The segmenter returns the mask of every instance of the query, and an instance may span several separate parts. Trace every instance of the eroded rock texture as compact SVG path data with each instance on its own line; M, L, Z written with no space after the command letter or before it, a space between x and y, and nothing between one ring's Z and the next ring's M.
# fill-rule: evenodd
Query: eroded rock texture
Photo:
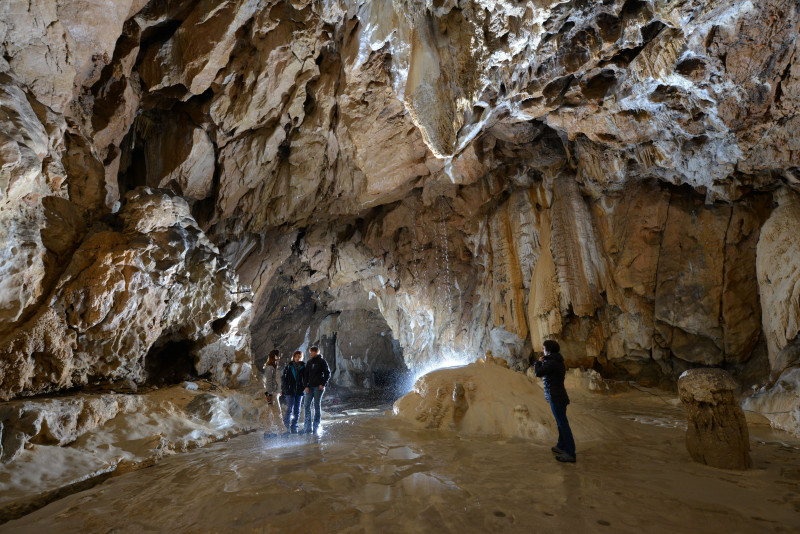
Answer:
M126 205L107 228L97 226L77 249L39 310L6 338L0 346L2 373L0 381L0 396L8 398L24 393L42 393L106 380L142 383L151 375L178 373L177 379L206 374L224 382L249 373L250 357L246 331L249 302L238 303L236 276L225 264L216 248L196 225L184 200L166 193L144 189L128 195Z
M688 413L688 423L686 437L686 446L693 460L711 466L726 469L747 469L751 465L749 435L743 411L736 399L735 395L738 385L729 373L721 369L691 369L682 374L678 382L679 396Z
M552 421L547 418L549 408L543 397L541 389L523 374L514 372L492 362L478 362L460 368L436 370L421 377L410 392L396 401L393 408L395 414L421 428L459 433L466 436L485 435L509 438L515 437L533 440L542 443L550 443L558 433Z
M560 339L569 365L595 368L606 375L670 384L688 367L725 367L746 383L759 383L795 365L792 279L791 219L797 217L800 83L800 7L792 0L722 2L625 0L532 2L392 0L162 2L130 0L104 8L78 0L5 1L0 8L0 52L0 327L4 397L47 391L103 380L143 380L149 364L156 374L173 374L156 363L171 353L186 354L194 373L231 377L247 371L249 330L258 363L274 345L287 352L317 342L337 370L333 379L349 387L381 388L398 373L447 361L471 361L488 348L518 369L547 336ZM167 224L152 221L162 202L181 207L181 216ZM161 190L140 220L142 187ZM252 308L236 293L239 281L253 288Z
M95 429L120 414L128 414L141 410L143 406L141 399L135 396L117 395L108 395L89 397L76 396L70 399L47 400L42 402L22 401L13 401L0 407L0 416L5 424L2 430L2 450L0 450L0 461L8 463L14 460L27 444L62 445L73 442L80 436Z

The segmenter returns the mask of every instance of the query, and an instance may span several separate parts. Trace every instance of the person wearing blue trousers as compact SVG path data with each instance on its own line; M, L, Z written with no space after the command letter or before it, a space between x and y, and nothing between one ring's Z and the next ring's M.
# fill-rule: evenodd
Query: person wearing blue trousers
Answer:
M543 344L544 356L539 358L534 364L534 370L535 376L543 378L545 398L550 405L557 424L559 435L557 445L551 448L557 461L572 463L576 462L576 452L574 439L566 414L567 406L570 402L564 384L566 370L563 357L560 353L560 346L555 340L546 340Z
M318 347L312 346L309 350L310 358L305 367L305 379L304 412L305 416L304 423L304 433L317 433L321 418L321 399L330 376L329 366L320 353ZM313 428L311 420L311 408L312 400L314 405L314 411Z
M284 369L282 377L282 393L286 401L286 409L284 415L283 421L286 427L287 431L293 434L297 432L297 426L299 421L300 407L301 401L304 395L305 385L305 365L303 362L303 355L302 351L296 350L292 356L292 360Z

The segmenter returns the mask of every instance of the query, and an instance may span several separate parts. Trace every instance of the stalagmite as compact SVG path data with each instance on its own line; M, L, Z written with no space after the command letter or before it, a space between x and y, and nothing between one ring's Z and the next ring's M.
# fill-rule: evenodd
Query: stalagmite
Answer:
M688 412L688 425L686 435L686 446L693 460L714 467L725 469L746 469L751 466L749 435L743 411L737 402L735 394L739 384L728 373L720 369L692 369L683 373L678 382L680 398Z

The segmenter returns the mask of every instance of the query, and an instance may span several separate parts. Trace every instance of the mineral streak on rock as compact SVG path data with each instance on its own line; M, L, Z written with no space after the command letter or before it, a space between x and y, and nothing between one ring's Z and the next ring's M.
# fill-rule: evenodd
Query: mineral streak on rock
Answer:
M743 411L737 402L735 394L738 385L729 373L721 369L692 369L683 373L678 382L679 396L688 413L688 424L686 436L686 446L693 460L716 468L744 470L751 466L749 434Z
M213 3L147 1L11 0L0 3L0 391L4 398L60 390L101 380L144 380L150 366L178 347L196 373L244 382L252 365L248 335L258 364L274 346L295 348L318 342L344 386L374 388L443 357L467 362L488 349L517 369L547 337L559 337L568 365L597 369L605 375L671 386L683 370L698 365L725 366L746 384L760 384L795 367L798 323L792 220L797 217L800 83L800 9L795 1L493 1L235 0ZM252 301L237 292L239 281L253 287ZM141 188L162 189L141 205Z

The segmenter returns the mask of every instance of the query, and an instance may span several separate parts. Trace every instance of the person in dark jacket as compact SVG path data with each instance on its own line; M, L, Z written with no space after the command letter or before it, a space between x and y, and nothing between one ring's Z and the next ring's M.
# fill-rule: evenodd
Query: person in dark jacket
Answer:
M546 340L543 344L544 356L539 358L534 364L535 376L543 378L545 398L550 405L557 424L559 435L557 445L551 448L552 452L556 454L556 461L574 463L576 459L575 443L569 424L566 413L567 406L570 402L564 384L566 370L559 344L553 340Z
M330 376L330 371L327 363L319 352L318 347L314 346L309 349L310 358L306 365L305 370L304 423L304 432L316 434L320 423L321 415L321 398ZM314 404L314 412L313 429L311 422L311 407L312 399Z
M293 353L292 360L285 367L282 375L281 384L281 392L286 401L286 409L284 414L283 421L289 433L297 433L297 426L299 421L300 407L301 401L303 397L305 388L305 365L303 361L303 352L298 350Z

